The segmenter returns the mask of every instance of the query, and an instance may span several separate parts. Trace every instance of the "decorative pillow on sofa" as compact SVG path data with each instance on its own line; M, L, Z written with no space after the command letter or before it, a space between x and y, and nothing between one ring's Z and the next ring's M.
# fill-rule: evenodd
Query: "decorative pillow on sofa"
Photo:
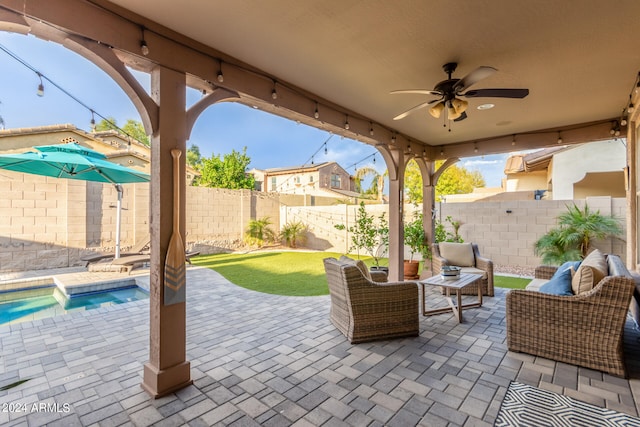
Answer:
M588 292L608 274L608 267L605 256L597 249L587 255L573 276L572 283L572 289L575 295L577 295Z
M574 295L572 291L572 279L573 269L578 268L581 263L580 261L571 261L565 263L558 268L550 280L539 288L539 292L550 294L559 295L570 296Z
M447 260L450 265L464 267L475 266L475 257L471 243L440 242L438 246L441 256Z

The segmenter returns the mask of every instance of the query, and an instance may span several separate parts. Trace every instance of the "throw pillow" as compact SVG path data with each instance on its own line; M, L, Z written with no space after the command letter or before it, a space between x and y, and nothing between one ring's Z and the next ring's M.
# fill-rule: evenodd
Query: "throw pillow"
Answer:
M582 293L590 291L598 282L608 274L608 268L605 256L597 249L587 255L579 267L576 271L572 280L572 287L574 294L578 295ZM590 270L586 268L590 266Z
M566 278L566 277L565 273L568 269L570 273L569 278L569 283L575 272L579 267L581 265L581 261L569 261L564 263L556 270L556 271L552 277L552 279L558 277L558 276L562 276ZM570 270L573 269L573 271Z
M371 276L368 268L364 262L364 261L360 260L356 260L343 255L340 257L340 261L344 264L354 265L355 266L362 272L363 276L369 280L371 280Z
M559 269L553 277L546 283L539 288L539 292L544 293L556 295L569 296L573 296L572 288L572 284L571 275L572 271L571 268L566 268L562 270ZM558 275L558 271L562 271L559 273Z
M538 291L544 293L558 295L563 295L567 296L574 295L572 291L572 278L574 271L578 268L582 261L570 261L560 265L550 280L539 288Z
M449 265L464 267L475 266L475 257L471 243L440 242L438 246L441 256L446 259Z
M597 269L588 265L583 265L576 271L572 280L572 289L576 295L579 295L591 291L596 284L604 277Z
M600 250L596 249L589 253L582 262L582 265L587 265L591 266L595 268L601 272L604 277L608 274L608 266L606 258L604 254Z

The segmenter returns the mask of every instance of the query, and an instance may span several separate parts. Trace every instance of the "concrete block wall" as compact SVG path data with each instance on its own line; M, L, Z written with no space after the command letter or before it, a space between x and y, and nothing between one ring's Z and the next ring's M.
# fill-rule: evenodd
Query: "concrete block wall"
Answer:
M0 272L18 271L82 265L81 257L92 252L114 252L117 193L112 185L52 178L2 171L0 175L0 218ZM243 234L250 220L269 217L276 234L286 222L299 220L309 225L307 248L347 253L352 243L348 230L355 220L358 205L284 206L277 194L238 190L187 187L186 202L186 244L188 249L198 250L203 254L244 247ZM461 222L460 232L465 241L478 242L482 252L501 265L536 266L541 262L533 253L533 243L556 224L556 219L573 201L527 200L437 204L435 215L443 220L449 215ZM124 186L121 237L121 249L125 250L149 235L149 184L129 184ZM591 208L620 218L624 228L627 200L599 197L586 199ZM597 245L601 250L619 255L626 260L624 239L613 239ZM367 210L377 218L383 212L387 214L388 205L367 205ZM414 207L405 206L406 214L410 217ZM346 230L335 229L336 224L345 224ZM585 201L575 201L581 207Z
M557 225L556 218L567 210L567 206L572 206L573 201L522 200L510 201L459 203L437 203L436 208L436 219L442 221L450 232L454 230L446 221L447 216L462 223L459 231L464 241L478 243L482 254L490 258L498 265L533 267L541 264L541 259L534 254L534 242ZM309 228L308 247L314 249L349 253L350 239L348 232L335 229L334 224L353 225L356 206L339 205L323 207L287 207L281 216L289 220L295 218L308 224ZM582 208L586 202L593 211L598 210L605 215L612 214L619 219L623 229L623 237L626 232L626 199L598 197L574 202ZM615 238L600 242L594 245L604 252L617 254L625 260L626 248L624 238ZM377 216L388 209L388 205L367 205L367 211ZM421 207L405 206L405 215L409 219L415 209L421 210Z

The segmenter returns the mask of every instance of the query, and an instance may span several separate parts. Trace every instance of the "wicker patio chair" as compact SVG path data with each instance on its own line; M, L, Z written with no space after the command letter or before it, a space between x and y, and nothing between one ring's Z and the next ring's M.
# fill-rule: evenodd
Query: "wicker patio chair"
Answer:
M522 352L558 361L606 372L621 377L626 377L623 349L623 340L624 326L635 285L626 268L618 256L608 255L607 260L610 274L603 279L588 293L570 296L559 296L528 290L511 290L506 296L507 345L510 351ZM536 269L536 279L549 279L556 269L546 266Z
M365 277L365 273L353 263L339 261L333 258L325 258L324 263L331 298L330 319L337 329L341 332L353 343L419 335L418 294L418 287L415 282L402 282L388 283L374 282Z
M468 248L469 256L465 257L457 257L462 259L445 258L442 254L438 243L433 245L432 249L433 275L439 274L443 266L447 265L454 266L458 266L462 268L461 273L476 273L483 274L481 285L483 290L483 295L494 297L494 281L493 262L489 259L481 256L478 245L474 243L464 243L442 242L442 245L446 245L450 248ZM462 293L466 295L478 295L477 284L463 288Z

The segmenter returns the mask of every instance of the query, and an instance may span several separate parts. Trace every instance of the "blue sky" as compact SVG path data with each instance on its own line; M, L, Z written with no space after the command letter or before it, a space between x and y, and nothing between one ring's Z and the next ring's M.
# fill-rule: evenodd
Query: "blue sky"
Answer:
M115 118L118 125L122 125L129 119L140 120L139 114L127 96L113 80L89 61L56 43L44 41L34 37L0 31L0 44L86 105L88 109L66 95L45 79L44 83L45 93L43 97L37 96L36 91L40 82L37 74L0 50L0 114L7 129L69 123L83 130L90 131L91 109L102 116ZM382 173L385 165L380 156L376 156L377 161L373 165L371 155L377 151L371 146L304 125L238 104L222 103L208 108L197 121L187 145L195 144L199 147L202 155L223 154L246 147L252 161L250 167L263 168L297 166L309 163L311 157L327 139L327 155L322 148L314 158L315 163L336 161L353 175L355 167L370 166ZM462 159L459 164L469 169L481 171L489 188L500 186L506 154ZM186 103L191 104L201 96L197 91L188 90ZM142 73L134 73L145 87L149 87L149 76Z

